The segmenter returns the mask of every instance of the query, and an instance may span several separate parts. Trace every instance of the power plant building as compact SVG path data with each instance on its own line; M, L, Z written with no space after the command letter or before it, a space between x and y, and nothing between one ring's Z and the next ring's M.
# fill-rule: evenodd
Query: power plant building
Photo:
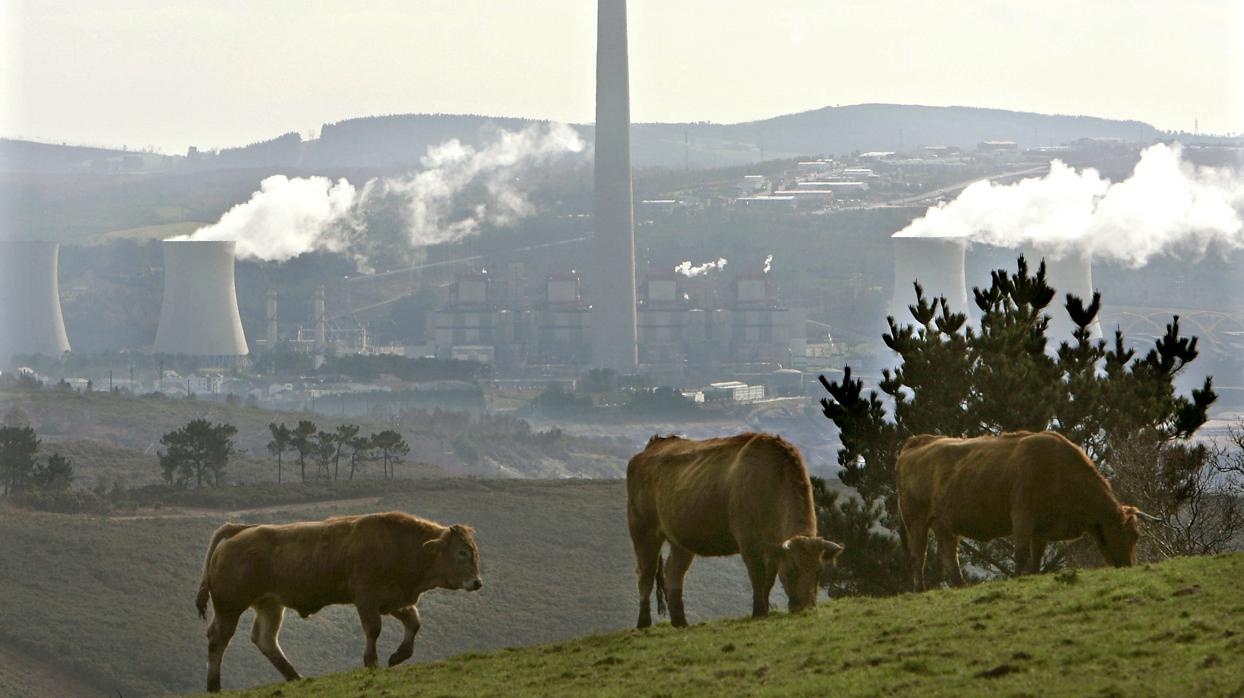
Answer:
M1067 294L1072 294L1080 298L1086 306L1091 302L1094 291L1091 268L1091 259L1086 253L1075 251L1059 254L1052 250L1029 246L1023 251L1031 273L1035 274L1042 260L1046 265L1046 283L1056 291L1055 297L1046 311L1051 319L1046 335L1049 341L1047 347L1054 349L1063 341L1072 342L1075 326L1065 308ZM1099 320L1089 326L1091 337L1095 339L1103 336Z
M0 368L10 367L15 355L39 354L57 356L70 350L60 305L58 275L59 244L51 242L18 241L14 242L0 242Z
M164 286L158 327L153 349L158 353L179 354L225 358L245 356L249 351L239 314L234 281L234 242L177 240L163 242Z
M966 245L964 240L956 238L908 237L892 237L895 275L890 314L900 324L910 324L915 321L908 308L915 304L916 298L913 283L918 282L922 286L925 298L930 302L936 297L944 297L953 312L968 313L968 305L965 272Z

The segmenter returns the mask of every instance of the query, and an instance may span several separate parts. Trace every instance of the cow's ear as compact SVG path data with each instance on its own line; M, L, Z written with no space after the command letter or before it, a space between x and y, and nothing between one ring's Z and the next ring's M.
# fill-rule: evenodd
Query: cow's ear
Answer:
M439 556L443 550L446 542L441 538L437 538L435 539L429 540L423 544L423 549L426 554L432 557Z
M773 544L769 546L769 551L773 560L782 560L791 552L790 543L790 539L780 544Z

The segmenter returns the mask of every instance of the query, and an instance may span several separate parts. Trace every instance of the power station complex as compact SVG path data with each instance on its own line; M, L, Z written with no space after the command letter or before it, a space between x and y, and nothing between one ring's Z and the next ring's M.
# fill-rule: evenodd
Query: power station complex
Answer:
M445 358L474 359L513 371L600 367L631 375L641 370L669 376L694 368L742 371L797 367L807 342L803 318L783 304L778 289L759 268L727 276L712 273L692 279L669 270L649 269L637 285L632 178L626 0L598 0L594 190L590 273L584 277L573 271L555 273L518 292L520 271L505 280L480 272L459 273L448 284L447 301L427 318L427 344L412 350ZM150 348L156 353L195 355L227 364L249 354L234 284L234 242L180 241L163 242L163 290L158 326ZM44 242L0 242L0 367L10 367L15 354L59 355L71 349L58 297L58 245ZM965 280L965 242L961 239L893 237L894 285L889 310L900 322L911 322L912 282L921 282L927 298L944 297L952 311L973 313ZM311 333L283 339L278 324L276 291L267 290L262 338L257 345L268 351L280 346L306 352L333 352L323 287L312 300ZM1093 290L1089 260L1078 256L1057 257L1037 248L1025 250L1032 261L1046 256L1049 280L1057 289L1090 299ZM846 190L873 175L870 169L847 169L842 174L853 181L803 182ZM787 205L799 197L753 196L756 182L748 182L747 203ZM1057 311L1052 330L1068 337L1069 321ZM799 164L821 177L827 160ZM359 340L344 350L368 351L365 328ZM820 202L829 191L814 187L801 192Z

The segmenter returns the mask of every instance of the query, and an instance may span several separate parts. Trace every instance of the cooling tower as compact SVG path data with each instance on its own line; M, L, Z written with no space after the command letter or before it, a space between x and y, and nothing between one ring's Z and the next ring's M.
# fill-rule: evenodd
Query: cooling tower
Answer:
M632 185L630 151L629 91L626 0L598 0L598 42L597 49L593 263L592 362L594 366L630 374L637 370L638 355Z
M1074 251L1058 256L1037 247L1027 247L1022 251L1030 267L1030 273L1034 273L1042 260L1046 263L1046 281L1057 293L1047 310L1051 320L1047 334L1049 348L1056 348L1063 341L1072 342L1075 327L1065 308L1066 296L1069 292L1082 299L1086 305L1091 301L1094 290L1092 279L1090 257L1086 254ZM1102 336L1099 320L1090 325L1091 336L1096 339Z
M58 355L70 349L63 321L58 289L58 243L42 242L0 242L0 367L10 366L13 355L28 354Z
M890 313L901 325L914 322L908 306L914 305L916 298L912 283L917 281L921 284L926 300L944 296L953 312L968 313L968 300L965 279L965 257L966 245L963 240L950 238L906 237L892 238L895 269L894 287Z
M234 283L234 241L165 241L163 245L164 267L164 290L154 350L159 353L225 357L247 355L248 348L239 316Z

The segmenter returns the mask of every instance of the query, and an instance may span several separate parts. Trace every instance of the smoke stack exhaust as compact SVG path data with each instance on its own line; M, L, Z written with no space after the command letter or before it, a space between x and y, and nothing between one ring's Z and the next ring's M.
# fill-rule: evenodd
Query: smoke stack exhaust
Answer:
M70 350L60 305L58 285L58 260L59 244L50 242L19 241L15 242L0 242L0 367L10 366L14 355L37 354L56 356Z
M907 306L915 305L913 282L919 282L923 288L925 298L930 301L940 296L944 296L951 310L960 313L968 313L965 273L965 259L966 245L964 240L955 238L908 237L892 237L895 269L894 286L890 313L899 324L911 324L914 320Z
M224 357L245 355L249 353L238 310L234 280L234 241L191 241L179 240L163 242L164 270L164 290L154 350L158 353Z
M633 203L630 151L629 85L626 0L598 0L598 15L594 196L594 258L592 338L592 364L597 367L612 369L625 374L636 373L638 364Z

